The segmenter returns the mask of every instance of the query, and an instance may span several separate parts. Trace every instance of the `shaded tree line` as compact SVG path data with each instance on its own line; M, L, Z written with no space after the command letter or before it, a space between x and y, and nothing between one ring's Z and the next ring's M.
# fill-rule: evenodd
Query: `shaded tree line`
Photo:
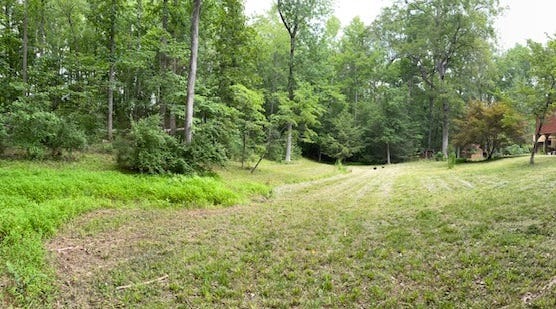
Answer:
M545 45L533 42L501 53L496 50L493 22L501 11L498 0L443 1L439 0L395 1L370 25L356 18L344 26L332 14L332 2L327 0L296 1L280 0L264 15L247 18L242 0L109 0L2 0L0 6L0 88L0 150L13 153L22 152L31 157L58 156L86 146L116 139L121 165L144 172L189 172L231 159L252 165L261 158L288 161L303 154L320 160L377 163L399 162L423 154L439 152L446 158L450 150L470 144L478 144L488 148L489 158L508 145L523 143L527 125L542 123L551 110L556 85L553 66L556 61L554 40ZM474 122L460 121L473 116ZM496 117L500 112L510 116Z

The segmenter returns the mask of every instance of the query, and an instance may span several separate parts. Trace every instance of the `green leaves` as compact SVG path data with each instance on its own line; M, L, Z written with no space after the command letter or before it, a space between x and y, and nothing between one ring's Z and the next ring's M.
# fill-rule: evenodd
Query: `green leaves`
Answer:
M473 102L468 105L467 111L463 118L455 122L459 128L459 132L454 137L455 143L459 146L464 147L473 144L481 145L488 154L488 159L491 159L494 153L504 147L516 143L523 143L524 129L524 119L513 109L507 104L499 102L490 104L486 104L483 102Z

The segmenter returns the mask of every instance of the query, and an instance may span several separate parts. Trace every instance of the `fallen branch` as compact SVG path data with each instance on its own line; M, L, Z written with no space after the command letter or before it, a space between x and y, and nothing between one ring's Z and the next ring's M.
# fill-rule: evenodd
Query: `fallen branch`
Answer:
M59 253L66 251L80 249L82 249L82 246L72 246L68 247L62 248L53 249Z
M116 290L122 290L138 286L146 285L158 282L161 282L168 278L168 275L165 275L161 277L156 279L139 283L135 284L132 284L121 286L116 287Z

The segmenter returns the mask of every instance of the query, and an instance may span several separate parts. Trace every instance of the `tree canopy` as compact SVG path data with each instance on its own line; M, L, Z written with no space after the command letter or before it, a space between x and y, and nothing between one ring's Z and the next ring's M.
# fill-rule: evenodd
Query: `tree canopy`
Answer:
M153 1L135 0L27 0L1 2L0 29L0 110L0 150L35 158L62 154L107 140L130 140L156 129L174 140L165 143L181 149L173 153L205 160L237 159L248 165L261 157L289 161L301 155L321 160L378 163L400 162L415 156L441 152L447 157L450 147L464 147L466 143L477 143L488 149L490 158L510 143L522 144L551 111L556 87L554 66L556 62L555 41L544 44L534 42L502 52L497 50L493 22L502 10L498 0L400 0L385 8L371 25L355 18L345 26L332 14L331 0L298 1L280 0L264 15L247 18L242 0L157 0Z

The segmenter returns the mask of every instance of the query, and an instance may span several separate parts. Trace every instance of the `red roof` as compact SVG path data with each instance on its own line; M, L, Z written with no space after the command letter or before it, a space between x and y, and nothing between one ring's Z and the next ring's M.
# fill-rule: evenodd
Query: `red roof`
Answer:
M556 134L556 114L554 114L551 116L546 118L544 123L541 129L541 134Z

